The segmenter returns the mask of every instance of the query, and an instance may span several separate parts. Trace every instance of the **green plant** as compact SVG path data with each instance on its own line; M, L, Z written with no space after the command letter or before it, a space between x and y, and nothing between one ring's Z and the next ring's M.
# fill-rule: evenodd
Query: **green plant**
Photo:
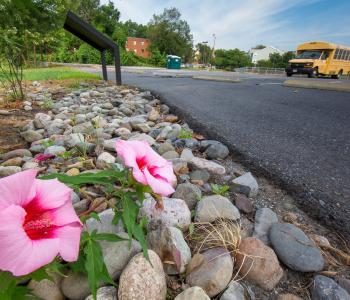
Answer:
M25 95L22 80L23 82L23 66L22 53L20 49L10 44L9 47L5 47L1 50L0 55L0 83L12 100L25 100ZM1 42L0 46L1 48Z
M71 151L66 151L64 152L56 155L59 157L64 158L62 159L67 159L72 157L74 153Z
M45 109L49 110L53 108L53 103L52 99L48 98L45 98L41 107L44 109Z
M230 187L227 185L211 184L212 192L215 194L219 195L226 196Z
M50 139L49 139L45 141L43 141L42 140L41 145L47 148L48 147L49 147L54 145L54 141Z
M189 139L193 138L193 134L192 132L182 128L178 137L184 139Z

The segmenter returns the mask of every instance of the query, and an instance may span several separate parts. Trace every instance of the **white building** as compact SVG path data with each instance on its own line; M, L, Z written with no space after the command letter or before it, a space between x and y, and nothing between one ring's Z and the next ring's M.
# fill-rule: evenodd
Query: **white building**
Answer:
M272 46L266 46L265 48L261 49L257 49L253 48L249 50L249 53L251 56L252 63L256 64L258 61L263 60L268 60L270 55L270 54L277 53L278 53L282 55L284 52Z

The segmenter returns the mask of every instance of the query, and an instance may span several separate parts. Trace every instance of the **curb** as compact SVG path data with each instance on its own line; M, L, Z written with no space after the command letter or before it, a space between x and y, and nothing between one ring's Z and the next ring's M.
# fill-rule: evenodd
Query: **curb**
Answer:
M344 85L340 85L345 83L341 82L338 82L332 83L313 81L292 80L287 80L283 82L283 86L290 87L308 88L315 89L328 90L346 92L350 92L350 84Z
M226 77L210 76L193 76L192 79L201 80L213 81L222 82L239 83L243 81L239 79L228 78Z

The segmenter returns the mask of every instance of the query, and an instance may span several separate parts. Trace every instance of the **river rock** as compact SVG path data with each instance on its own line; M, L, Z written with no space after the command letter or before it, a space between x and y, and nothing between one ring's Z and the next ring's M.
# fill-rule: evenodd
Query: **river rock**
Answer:
M188 266L187 270L187 274L186 281L190 286L199 286L206 292L209 297L213 297L223 291L231 279L233 272L233 260L229 252L222 248L212 248L200 254L196 254L192 259Z
M5 161L8 160L12 158L19 157L23 158L24 157L32 157L32 153L29 150L25 149L17 149L8 152L2 155L1 154L1 159Z
M97 290L96 300L118 300L117 297L117 289L113 286L104 286L106 287L102 287ZM94 300L92 295L91 295L84 299L87 300Z
M229 151L228 147L221 143L217 141L211 140L205 140L200 143L201 148L205 148L205 153L209 159L223 159L227 157L229 153Z
M273 224L278 222L278 218L277 216L271 209L267 208L261 208L256 211L255 218L255 222L253 236L259 239L267 245L270 245L269 234L270 229L272 225Z
M321 271L324 267L324 259L320 251L310 239L306 236L304 232L293 224L285 223L274 223L271 227L269 237L272 245L279 259L286 265L293 270L303 272L316 272Z
M66 152L66 148L62 146L57 146L53 145L55 146L50 146L47 148L46 149L44 153L47 154L55 155L59 155L64 153Z
M244 213L248 214L252 213L254 209L253 206L252 200L247 197L243 194L236 194L235 197L235 205L239 210L244 212Z
M207 182L210 178L210 173L206 170L195 170L190 173L190 177L191 181L196 182L203 182L203 184Z
M187 289L175 297L174 300L210 300L210 299L203 289L200 287L195 286Z
M37 131L31 130L27 130L29 131L22 132L21 135L26 141L30 143L36 141L40 140L44 138L42 134Z
M173 227L163 227L154 231L150 231L147 236L147 240L149 248L154 251L158 254L163 263L164 269L167 274L177 274L185 272L185 267L189 262L191 258L191 252L189 247L183 237L182 231L177 228Z
M21 157L13 157L15 158L11 158L7 160L2 163L1 162L1 166L5 166L3 167L10 166L19 166L19 168L22 164L23 160Z
M42 129L49 125L49 124L51 121L52 117L49 115L42 113L37 113L33 121L34 125L37 129Z
M143 201L142 206L140 210L139 217L145 216L147 218L148 222L147 226L148 230L156 229L162 226L172 226L180 228L183 230L187 230L191 222L191 213L185 201L181 199L163 197L163 204L164 208L163 210L156 207L156 201L152 198L148 198Z
M99 169L106 169L110 168L110 165L115 162L115 157L109 153L107 152L102 152L98 157L96 163L96 167Z
M163 270L163 266L161 261L157 254L151 250L148 250L148 252L150 263L144 256L142 252L133 257L123 271L119 281L118 300L132 300L136 299L141 300L165 300L167 291L165 274Z
M338 284L343 288L350 294L350 280L348 279L342 278L338 278L337 281Z
M76 146L81 143L83 143L85 142L85 138L84 138L83 134L79 133L72 133L65 137L64 143L66 147L71 148L75 147Z
M228 287L224 292L220 298L220 300L247 300L245 288L238 282L234 281L231 281L228 286Z
M166 153L162 154L162 157L168 160L176 159L179 158L179 154L175 151L167 151L169 152L164 152Z
M155 140L150 136L144 133L140 134L136 134L129 138L128 140L132 141L136 140L139 141L144 141L149 142L147 143L151 146L155 144Z
M43 300L64 300L65 298L60 289L60 285L62 280L62 277L57 274L50 274L51 278L52 276L53 281L46 279L44 279L38 282L39 281L32 280L29 282L28 287L33 295Z
M173 198L177 198L182 199L185 201L188 206L190 210L194 209L197 203L200 199L202 195L202 193L200 189L196 185L189 183L182 183L177 186L175 192L172 196Z
M257 196L259 187L257 182L250 172L248 172L243 175L234 179L232 182L233 184L233 189L235 192L244 194L248 197L253 197Z
M196 157L194 157L188 162L190 166L195 169L204 169L208 171L210 173L218 175L223 175L227 172L226 171L225 167L213 161L210 161L202 158Z
M165 143L160 144L157 150L157 152L161 155L169 151L175 151L175 148L169 143L165 142Z
M248 281L259 286L266 291L271 291L280 281L283 275L283 270L280 265L276 255L272 249L256 238L250 237L243 239L239 247L239 251L236 257L237 261L236 267L240 269L240 273Z
M0 166L0 178L2 178L22 171L21 167L15 166L5 166L7 167Z
M112 221L115 215L114 211L110 208L98 214L98 216L100 220L99 221L93 218L89 218L86 222L85 228L90 234L93 230L97 230L97 233L112 233L116 234L119 233L124 232L124 230L123 225L121 221L116 224L116 225L112 224Z
M311 287L311 294L312 300L350 300L350 296L345 289L344 289L338 285L335 281L328 277L321 275L317 275L314 279L313 285Z
M223 218L233 220L237 220L240 218L240 214L238 210L227 198L220 195L213 195L204 197L198 202L195 215L195 222L212 222L219 218Z

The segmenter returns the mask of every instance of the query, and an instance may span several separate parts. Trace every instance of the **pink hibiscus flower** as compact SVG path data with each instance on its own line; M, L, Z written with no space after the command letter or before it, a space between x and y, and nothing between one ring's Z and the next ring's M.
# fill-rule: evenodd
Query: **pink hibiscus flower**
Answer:
M139 183L150 186L155 193L163 196L167 196L175 192L173 186L176 181L176 177L173 171L172 163L163 158L154 151L147 142L141 141L130 141L118 140L116 144L116 150L118 154L124 162L125 165L133 169L133 176Z
M12 272L16 276L26 275L51 262L59 253L65 261L76 261L78 257L81 229L82 225L73 208L71 201L71 189L61 183L57 179L51 180L36 180L37 170L28 170L0 179L0 270Z
M41 154L37 154L34 159L39 162L47 160L55 157L55 155L51 154L47 154L39 153Z

